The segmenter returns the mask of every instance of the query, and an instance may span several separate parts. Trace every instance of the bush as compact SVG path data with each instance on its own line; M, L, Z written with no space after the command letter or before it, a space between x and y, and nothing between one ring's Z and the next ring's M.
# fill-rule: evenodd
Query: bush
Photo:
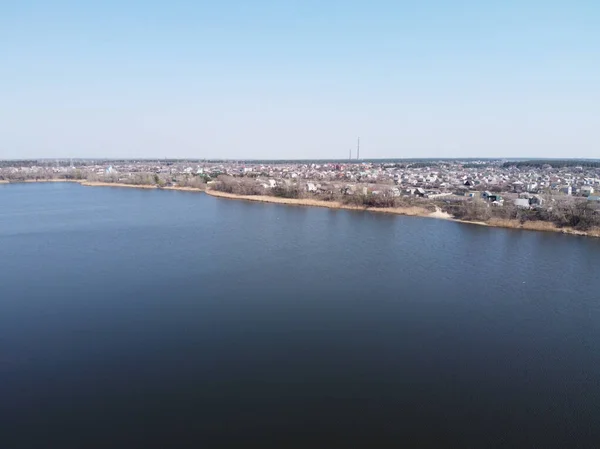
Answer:
M243 178L236 178L224 175L220 175L215 183L213 188L216 190L228 193L242 195L261 195L265 194L265 189L254 180Z
M270 190L270 194L277 197L297 199L303 197L303 192L300 186L296 184L289 186L276 186Z

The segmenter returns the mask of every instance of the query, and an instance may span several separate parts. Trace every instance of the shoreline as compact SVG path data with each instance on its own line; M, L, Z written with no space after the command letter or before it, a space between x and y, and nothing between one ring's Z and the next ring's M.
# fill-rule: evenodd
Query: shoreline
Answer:
M15 181L5 180L0 180L0 183L12 184L35 183L81 183L85 180L62 179L42 179L38 180L28 179L26 180L19 180Z
M88 187L104 187L127 188L151 189L157 189L157 186L153 185L138 185L122 183L114 183L95 181L84 181L86 180L80 182L80 185Z
M138 185L122 183L114 183L94 181L82 181L78 182L83 186L90 187L104 187L127 188L137 188L141 189L162 190L184 191L189 192L203 192L204 190L196 188L190 187L183 187L175 186L161 187L154 185Z
M551 222L531 221L522 223L517 220L509 220L493 219L488 222L463 220L454 218L447 213L438 210L431 212L424 208L418 207L394 208L372 208L347 205L338 202L308 199L297 199L274 197L263 195L239 195L207 189L205 193L213 197L237 200L241 200L295 206L320 207L336 209L375 212L417 217L439 219L463 224L519 230L559 233L578 236L595 237L600 237L600 229L595 228L588 231L580 231L570 228L559 228Z
M115 183L99 181L76 180L66 179L47 179L43 180L26 180L18 181L0 180L0 184L20 184L27 183L25 184L36 183L77 183L83 186L90 187L104 187L125 188L129 188L163 190L194 192L203 192L206 190L200 188L181 186L170 186L162 187L155 185L134 184L120 183Z
M322 207L332 209L337 209L361 211L368 211L400 215L425 217L451 220L451 217L440 216L441 211L435 212L430 212L424 208L418 207L390 208L376 208L378 207L369 208L344 204L336 201L329 201L309 199L299 199L275 197L264 195L239 195L207 189L205 193L211 196L222 198L242 200L266 203L311 207Z
M579 236L600 238L600 228L594 228L588 231L579 231L572 228L559 228L551 222L541 221L530 221L522 223L518 220L500 219L492 219L488 222L463 220L454 218L449 214L438 209L433 212L418 206L387 208L352 206L335 201L323 201L325 200L284 198L265 195L245 195L233 194L210 189L211 188L202 189L191 187L180 187L176 186L160 187L153 185L138 185L122 183L114 183L95 181L59 179L50 179L46 180L26 180L13 182L6 180L0 180L1 185L25 183L77 183L83 186L93 187L133 188L149 190L165 190L203 193L218 198L293 206L312 207L382 213L444 220L464 224L509 229L544 232L551 232Z

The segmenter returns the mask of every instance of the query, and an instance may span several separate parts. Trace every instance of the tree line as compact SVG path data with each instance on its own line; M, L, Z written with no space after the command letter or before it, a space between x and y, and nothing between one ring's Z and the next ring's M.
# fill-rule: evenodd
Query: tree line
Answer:
M542 168L546 166L554 168L583 167L581 168L600 168L600 161L586 160L527 160L525 161L521 161L505 162L502 166L505 168L515 167L520 168Z

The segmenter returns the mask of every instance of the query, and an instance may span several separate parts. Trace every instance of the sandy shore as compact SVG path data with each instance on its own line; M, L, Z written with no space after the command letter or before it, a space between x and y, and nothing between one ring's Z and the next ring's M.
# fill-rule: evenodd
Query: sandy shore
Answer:
M308 206L323 207L335 209L359 210L410 216L415 216L448 220L459 223L491 227L498 227L512 229L551 232L582 236L600 237L600 229L593 229L586 232L577 230L570 228L559 228L551 222L533 221L522 223L517 220L509 220L493 219L487 222L470 221L455 219L449 214L438 209L433 213L424 208L417 207L397 208L367 208L342 204L343 203L309 199L292 199L275 197L260 195L238 195L212 190L206 190L206 193L212 196L223 198L299 206Z
M98 187L112 187L129 188L152 189L156 189L157 187L153 185L137 185L121 183L116 183L89 181L81 181L81 185L85 186Z
M327 201L311 199L295 199L274 197L263 195L238 195L212 190L206 190L206 193L212 196L223 198L233 199L298 206L322 207L336 209L367 211L401 215L426 217L437 218L450 218L449 215L439 211L433 213L424 208L416 207L394 208L368 208L344 204L334 201Z
M0 180L0 184L8 184L9 182L10 181L4 180Z

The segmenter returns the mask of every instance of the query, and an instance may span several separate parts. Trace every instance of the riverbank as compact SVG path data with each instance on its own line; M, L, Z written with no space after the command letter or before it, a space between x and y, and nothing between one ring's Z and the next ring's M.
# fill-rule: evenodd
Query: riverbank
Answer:
M79 183L83 186L94 187L108 187L127 188L131 188L163 190L171 190L191 192L202 192L203 189L194 188L190 187L170 186L166 187L161 187L154 185L146 185L132 184L120 183L98 182L82 181Z
M566 227L562 228L557 227L554 223L545 221L527 221L523 223L517 220L491 219L489 222L485 223L487 226L514 229L528 230L546 232L555 232L573 235L593 237L600 237L600 229L596 228L593 228L587 231L581 231L571 228Z
M80 184L87 187L107 187L128 188L151 189L155 189L158 187L154 185L138 185L122 183L97 182L97 181L81 181Z
M415 216L435 218L451 219L450 215L440 211L432 212L424 208L416 207L377 208L379 207L368 208L344 204L336 201L327 201L311 199L298 199L275 197L263 195L239 195L207 189L205 193L212 196L221 198L242 200L259 202L298 206L321 207L333 209L338 209L364 211L368 211L384 213L411 216Z
M530 221L522 223L518 220L510 220L492 219L488 222L476 221L471 221L456 219L449 214L438 209L434 213L422 207L376 208L370 208L348 205L334 201L328 201L309 199L297 199L274 197L263 195L239 195L207 189L205 193L212 196L222 198L297 206L322 207L333 209L356 210L411 216L416 216L428 218L442 219L459 223L491 227L535 231L560 233L581 236L600 237L600 229L595 228L588 231L581 231L570 228L558 228L554 223L542 221Z
M0 183L18 184L25 183L66 183L64 182L71 183L81 183L82 181L81 180L63 179L38 179L40 180L32 179L29 179L25 180L16 180L12 181L6 180L0 181Z
M203 192L206 190L204 189L196 188L192 187L174 186L171 186L167 187L163 187L160 189L165 190L183 191L186 192Z
M150 189L154 189L171 190L191 192L203 192L205 189L191 187L173 186L160 187L156 185L142 185L138 184L116 183L96 181L61 179L47 179L43 180L28 180L16 181L0 180L0 184L38 183L77 183L83 186L90 187L108 187L127 188Z
M140 189L169 190L191 192L203 192L214 197L239 200L296 206L315 207L360 211L364 211L429 218L442 219L459 223L500 228L559 233L579 236L600 237L600 229L596 228L586 231L581 231L571 228L559 228L554 223L545 221L529 221L522 223L518 220L499 219L494 218L486 222L455 219L448 213L443 211L438 208L433 212L423 207L414 206L408 207L383 208L379 207L364 207L344 204L337 201L329 201L310 199L300 199L286 198L263 195L241 195L228 193L215 190L176 186L160 187L153 185L138 185L122 183L114 183L94 181L57 179L50 179L46 180L36 180L12 181L0 180L0 184L23 183L56 183L61 182L78 183L83 186L94 187L135 188Z

